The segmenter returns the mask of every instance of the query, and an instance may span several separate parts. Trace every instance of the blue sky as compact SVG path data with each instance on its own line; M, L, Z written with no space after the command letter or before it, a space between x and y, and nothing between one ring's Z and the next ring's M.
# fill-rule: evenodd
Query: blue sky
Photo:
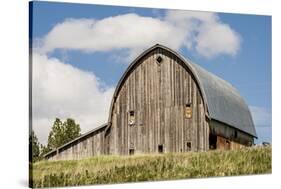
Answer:
M79 96L75 89L84 94L93 94L98 102L106 102L110 98L115 86L128 65L143 49L148 48L139 40L135 40L132 36L130 43L123 41L123 35L132 35L125 30L123 32L120 25L124 20L130 23L128 30L137 32L135 38L140 38L139 33L146 33L146 27L150 27L152 32L159 34L147 43L152 43L158 40L169 45L184 56L227 81L237 88L251 109L259 139L255 142L267 141L271 142L271 95L271 17L265 16L217 13L197 14L187 11L179 14L175 11L170 12L166 10L155 9L77 4L34 2L33 7L33 22L32 38L35 58L33 59L34 71L39 70L38 75L34 77L35 105L34 109L35 115L34 128L42 143L46 143L47 133L54 116L64 118L71 116L78 119L84 132L101 124L106 118L102 114L107 115L107 104L102 108L89 95ZM100 27L110 31L113 27L116 34L109 40L99 45L91 45L90 40L94 33L104 38L104 34L96 33ZM77 74L83 83L95 86L91 91L87 91L88 86L75 81L68 81L66 73ZM72 95L73 104L69 105L59 100L64 92ZM54 77L52 82L44 82L50 78L48 69L62 70ZM65 87L61 93L50 85L57 82ZM171 36L160 31L155 25L164 28L160 29L173 33L178 30L178 35ZM87 108L79 107L75 111L76 104L84 100ZM182 41L175 42L170 39L182 35ZM81 26L81 30L72 30L73 26ZM41 108L50 106L54 101L56 108ZM77 33L81 32L82 38L76 36L70 32ZM79 116L87 111L91 113L85 117ZM74 86L80 86L73 90L67 85ZM97 120L93 122L85 121L90 118ZM147 23L141 27L137 27L139 23ZM96 108L101 108L101 112L97 113ZM115 41L119 43L124 46L115 45ZM48 97L44 92L53 94ZM214 33L211 27L217 28ZM209 35L215 40L209 40ZM210 30L207 34L204 30ZM108 99L98 99L103 97ZM41 63L44 67L40 67ZM101 21L106 19L106 22Z

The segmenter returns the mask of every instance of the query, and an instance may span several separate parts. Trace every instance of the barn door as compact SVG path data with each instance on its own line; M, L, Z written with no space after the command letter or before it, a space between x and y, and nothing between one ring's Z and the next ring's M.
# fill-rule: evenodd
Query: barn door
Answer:
M212 150L217 149L217 136L214 134L210 133L209 136L209 149Z
M226 140L225 148L226 150L230 150L231 148L231 146L230 141Z

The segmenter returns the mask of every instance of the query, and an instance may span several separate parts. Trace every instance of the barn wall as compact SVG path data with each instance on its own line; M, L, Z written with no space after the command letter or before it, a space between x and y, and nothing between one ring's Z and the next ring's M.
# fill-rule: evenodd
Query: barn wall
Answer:
M216 146L217 148L215 149L222 150L235 150L240 149L248 145L241 144L241 143L230 140L221 136L217 136L217 142Z
M57 150L57 152L53 153L48 156L47 155L47 159L52 160L73 160L87 158L89 157L103 154L104 140L104 128L102 128L82 138L75 141L68 145Z
M248 146L253 144L254 143L253 139L254 141L253 137L246 133L229 126L223 123L213 120L211 120L210 125L210 129L211 133L218 136L217 139L217 149L238 149L244 146ZM235 134L236 131L236 136Z
M128 154L130 149L134 149L135 153L149 153L158 152L158 145L163 145L165 152L173 152L198 151L207 150L209 146L208 142L209 130L208 123L205 119L204 105L201 94L197 85L189 70L184 69L184 63L171 53L162 49L157 48L142 59L138 65L131 72L119 91L112 109L111 116L111 125L110 130L106 135L108 154ZM192 112L191 119L185 118L185 105L191 102ZM135 111L135 124L129 125L128 121L129 111ZM163 59L160 64L155 61L160 54ZM192 145L190 150L187 144L189 141Z

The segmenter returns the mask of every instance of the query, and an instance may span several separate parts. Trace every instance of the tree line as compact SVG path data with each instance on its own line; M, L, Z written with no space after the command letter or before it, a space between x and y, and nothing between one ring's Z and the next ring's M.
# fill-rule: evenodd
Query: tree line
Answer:
M57 148L62 145L80 136L81 136L81 130L80 125L76 123L74 119L70 118L68 118L63 122L58 118L56 118L49 133L48 137L48 141L46 145L41 144L38 139L34 131L32 129L29 138L29 161L31 162L35 162L43 159L44 155L50 151Z

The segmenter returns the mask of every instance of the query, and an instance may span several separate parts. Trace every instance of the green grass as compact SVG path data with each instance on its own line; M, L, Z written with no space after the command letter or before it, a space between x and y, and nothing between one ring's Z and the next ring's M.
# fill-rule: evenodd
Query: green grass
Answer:
M175 179L198 178L205 177L226 176L256 174L260 174L271 173L272 168L271 163L271 147L261 147L257 148L247 148L239 150L225 151L192 152L186 153L161 154L126 156L101 156L80 160L58 161L44 161L33 164L33 187L73 186L76 185L101 184L130 182L145 181L168 180Z

